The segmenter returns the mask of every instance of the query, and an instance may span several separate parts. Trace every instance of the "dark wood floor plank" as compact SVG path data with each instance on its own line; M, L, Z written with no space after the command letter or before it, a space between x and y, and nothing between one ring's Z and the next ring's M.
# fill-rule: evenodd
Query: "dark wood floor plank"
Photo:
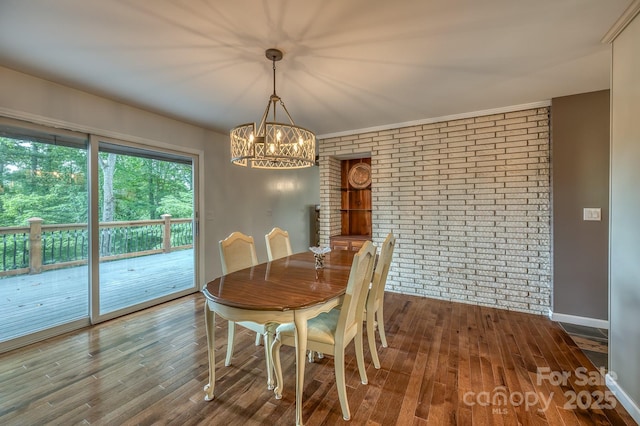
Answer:
M556 416L560 417L565 425L575 425L580 423L573 411L564 409L564 405L567 401L561 388L553 385L550 381L544 378L545 373L540 373L540 381L544 394L547 398L552 397L552 403L550 407L547 411L551 411L550 416L552 417ZM538 367L543 368L550 372L561 372L560 367L554 356L554 346L550 344L550 340L544 331L547 327L545 324L540 327L533 323L534 330L543 332L534 334L540 339L537 340L541 353L542 358L539 360Z
M433 388L434 378L432 373L437 367L438 358L444 330L443 321L443 315L440 314L440 309L432 309L426 304L419 307L420 311L426 310L427 314L427 325L420 339L422 343L419 350L421 354L423 353L426 355L424 367L418 366L422 371L420 378L421 382L416 403L415 415L420 418L427 419L429 412L429 406L428 402L431 398Z
M405 393L398 415L398 424L410 424L416 414L416 410L419 399L420 391L427 364L427 354L421 353L417 353L416 361L410 374Z
M530 377L529 372L538 370L533 361L533 357L527 344L527 340L520 328L521 323L528 320L531 316L519 313L514 313L512 321L508 321L503 324L503 329L508 331L507 335L513 338L518 347L517 356L512 357L516 366L515 373L515 388L511 389L509 395L519 398L518 402L522 401L518 406L518 412L524 418L529 419L529 423L533 425L547 425L548 422L544 413L539 411L536 407L527 402L528 398L537 395Z
M462 350L459 351L457 392L460 403L458 405L458 420L459 424L471 424L472 420L472 406L467 403L469 395L473 393L472 377L475 377L475 373L472 373L470 353L469 348L474 337L477 333L475 322L471 320L472 315L466 315L462 328L463 333L460 339L460 343Z
M450 331L449 361L446 369L446 373L444 382L445 386L444 411L446 414L448 424L457 424L458 394L458 376L460 352L467 349L463 346L461 348L461 336L466 335L466 308L462 304L454 305L453 316L454 321Z
M433 327L429 337L424 337L429 344L425 369L422 376L422 383L418 397L416 412L415 416L426 421L429 417L429 413L431 406L430 402L432 397L435 381L433 372L438 368L438 364L440 349L442 342L442 338L445 331L444 315L441 309L434 309L434 311L429 313L433 316ZM443 302L438 301L438 305Z
M195 294L153 308L0 355L0 425L48 424L190 425L235 424L244 426L295 423L295 356L292 348L281 348L285 387L281 401L267 389L263 347L254 345L255 333L238 327L233 365L224 367L227 321L216 321L216 395L213 401L205 402L203 388L209 376L202 295ZM352 425L568 425L635 425L628 413L617 403L614 409L566 409L569 393L608 391L605 386L580 383L575 376L560 385L539 379L538 370L576 372L580 368L600 374L561 327L546 317L390 293L386 295L385 306L388 348L379 347L381 369L374 369L366 343L364 348L369 384L361 385L352 344L347 348L345 366ZM337 397L333 357L327 353L324 358L306 366L303 414L307 426L345 424ZM482 391L492 399L499 388L508 396L518 393L537 393L552 401L545 411L522 406L479 404L477 397Z
M401 371L403 365L406 358L407 343L405 343L408 334L413 334L415 330L413 330L412 324L415 319L414 307L416 300L407 300L390 310L394 319L393 323L387 322L387 336L389 347L382 351L381 364L381 368L397 371ZM398 375L388 375L384 377L384 381L378 385L382 388L380 392L383 397L377 400L372 414L370 418L372 422L383 424L391 405L391 400L388 396L398 392L400 380L407 381L407 371L402 374ZM385 304L385 312L389 312Z
M538 396L536 404L533 408L546 417L548 424L554 425L571 424L570 422L576 421L575 416L571 413L564 413L561 416L557 410L547 408L545 400L553 400L552 393L544 380L541 380L538 369L545 363L540 341L541 337L533 323L536 321L528 321L525 323L520 323L519 332L526 337L527 348L530 352L531 362L534 367L529 369L529 380L533 387L532 391ZM562 403L562 398L558 397L555 403Z
M562 372L570 373L565 385L559 387L565 398L565 405L571 406L573 395L583 395L585 403L593 402L593 395L602 394L611 395L609 390L604 384L604 378L572 340L559 325L554 323L553 327L545 327L542 332L548 336L548 344L553 351L553 356L557 359ZM601 410L594 407L587 410L579 408L579 404L573 404L578 405L578 409L571 409L581 424L627 424L631 417L623 410ZM594 380L584 378L585 374ZM582 369L588 370L583 373Z

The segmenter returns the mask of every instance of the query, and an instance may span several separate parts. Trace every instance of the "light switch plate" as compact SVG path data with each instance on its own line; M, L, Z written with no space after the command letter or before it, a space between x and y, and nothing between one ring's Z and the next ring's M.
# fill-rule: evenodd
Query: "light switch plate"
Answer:
M583 220L586 221L601 221L601 208L583 208Z

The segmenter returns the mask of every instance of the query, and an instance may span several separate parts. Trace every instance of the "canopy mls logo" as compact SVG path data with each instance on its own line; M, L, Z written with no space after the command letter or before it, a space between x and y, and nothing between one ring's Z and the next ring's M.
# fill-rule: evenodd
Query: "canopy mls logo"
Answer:
M524 406L526 411L539 406L536 410L544 412L548 409L553 398L553 393L547 396L541 392L530 391L524 392L508 392L507 388L503 386L499 386L490 391L485 391L477 393L470 391L466 392L463 397L463 403L468 406L478 405L484 407L491 406L493 414L505 414L508 412L507 407L517 407Z
M497 386L491 391L484 391L480 392L468 391L463 396L463 403L468 406L476 405L486 407L492 406L492 414L508 414L508 407L518 407L523 406L526 411L534 409L540 412L547 412L556 392L532 391L521 392L519 391L509 392L506 386ZM536 385L540 387L548 385L556 387L584 387L605 386L605 370L602 366L596 371L589 371L584 367L580 367L573 371L553 371L548 367L538 367L536 377ZM585 389L578 391L572 389L563 392L566 401L562 408L566 410L586 409L597 410L614 409L618 402L610 390L599 390L590 391ZM614 372L608 372L613 378L617 377ZM574 378L571 384L569 378Z

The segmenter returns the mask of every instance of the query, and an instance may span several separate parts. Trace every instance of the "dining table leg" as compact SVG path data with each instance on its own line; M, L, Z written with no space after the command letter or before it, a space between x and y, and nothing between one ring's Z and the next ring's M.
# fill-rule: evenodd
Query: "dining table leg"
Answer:
M266 331L264 335L265 349L265 353L267 369L267 388L272 391L275 387L274 372L274 365L272 357L271 348L273 344L274 340L275 330L278 324L274 323L267 323L265 326Z
M294 322L296 331L295 336L296 358L296 425L301 426L303 425L302 416L302 399L304 383L304 374L306 359L307 337L307 316L298 311L294 312Z
M209 375L209 383L204 387L205 395L205 401L210 401L214 399L215 371L215 312L205 302L204 309L206 330L208 351Z

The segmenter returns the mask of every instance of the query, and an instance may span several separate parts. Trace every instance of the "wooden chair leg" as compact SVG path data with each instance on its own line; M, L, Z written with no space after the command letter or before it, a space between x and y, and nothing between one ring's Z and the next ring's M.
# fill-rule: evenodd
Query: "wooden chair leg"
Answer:
M383 303L381 303L376 313L377 322L378 326L378 329L383 347L388 347L387 341L385 333L384 324L383 307Z
M350 420L350 413L346 393L345 371L344 352L344 348L336 346L335 351L334 357L334 361L336 380L336 384L338 392L339 399L344 420Z
M258 346L261 344L261 340L262 336L260 333L256 333L255 345Z
M361 384L367 384L368 380L366 372L366 368L364 360L363 344L362 323L360 323L359 330L356 334L354 344L355 344L356 354L357 363L361 379Z
M367 338L372 359L375 368L378 369L380 368L380 363L379 358L377 353L377 349L375 335L375 326L374 313L368 311L366 320Z

